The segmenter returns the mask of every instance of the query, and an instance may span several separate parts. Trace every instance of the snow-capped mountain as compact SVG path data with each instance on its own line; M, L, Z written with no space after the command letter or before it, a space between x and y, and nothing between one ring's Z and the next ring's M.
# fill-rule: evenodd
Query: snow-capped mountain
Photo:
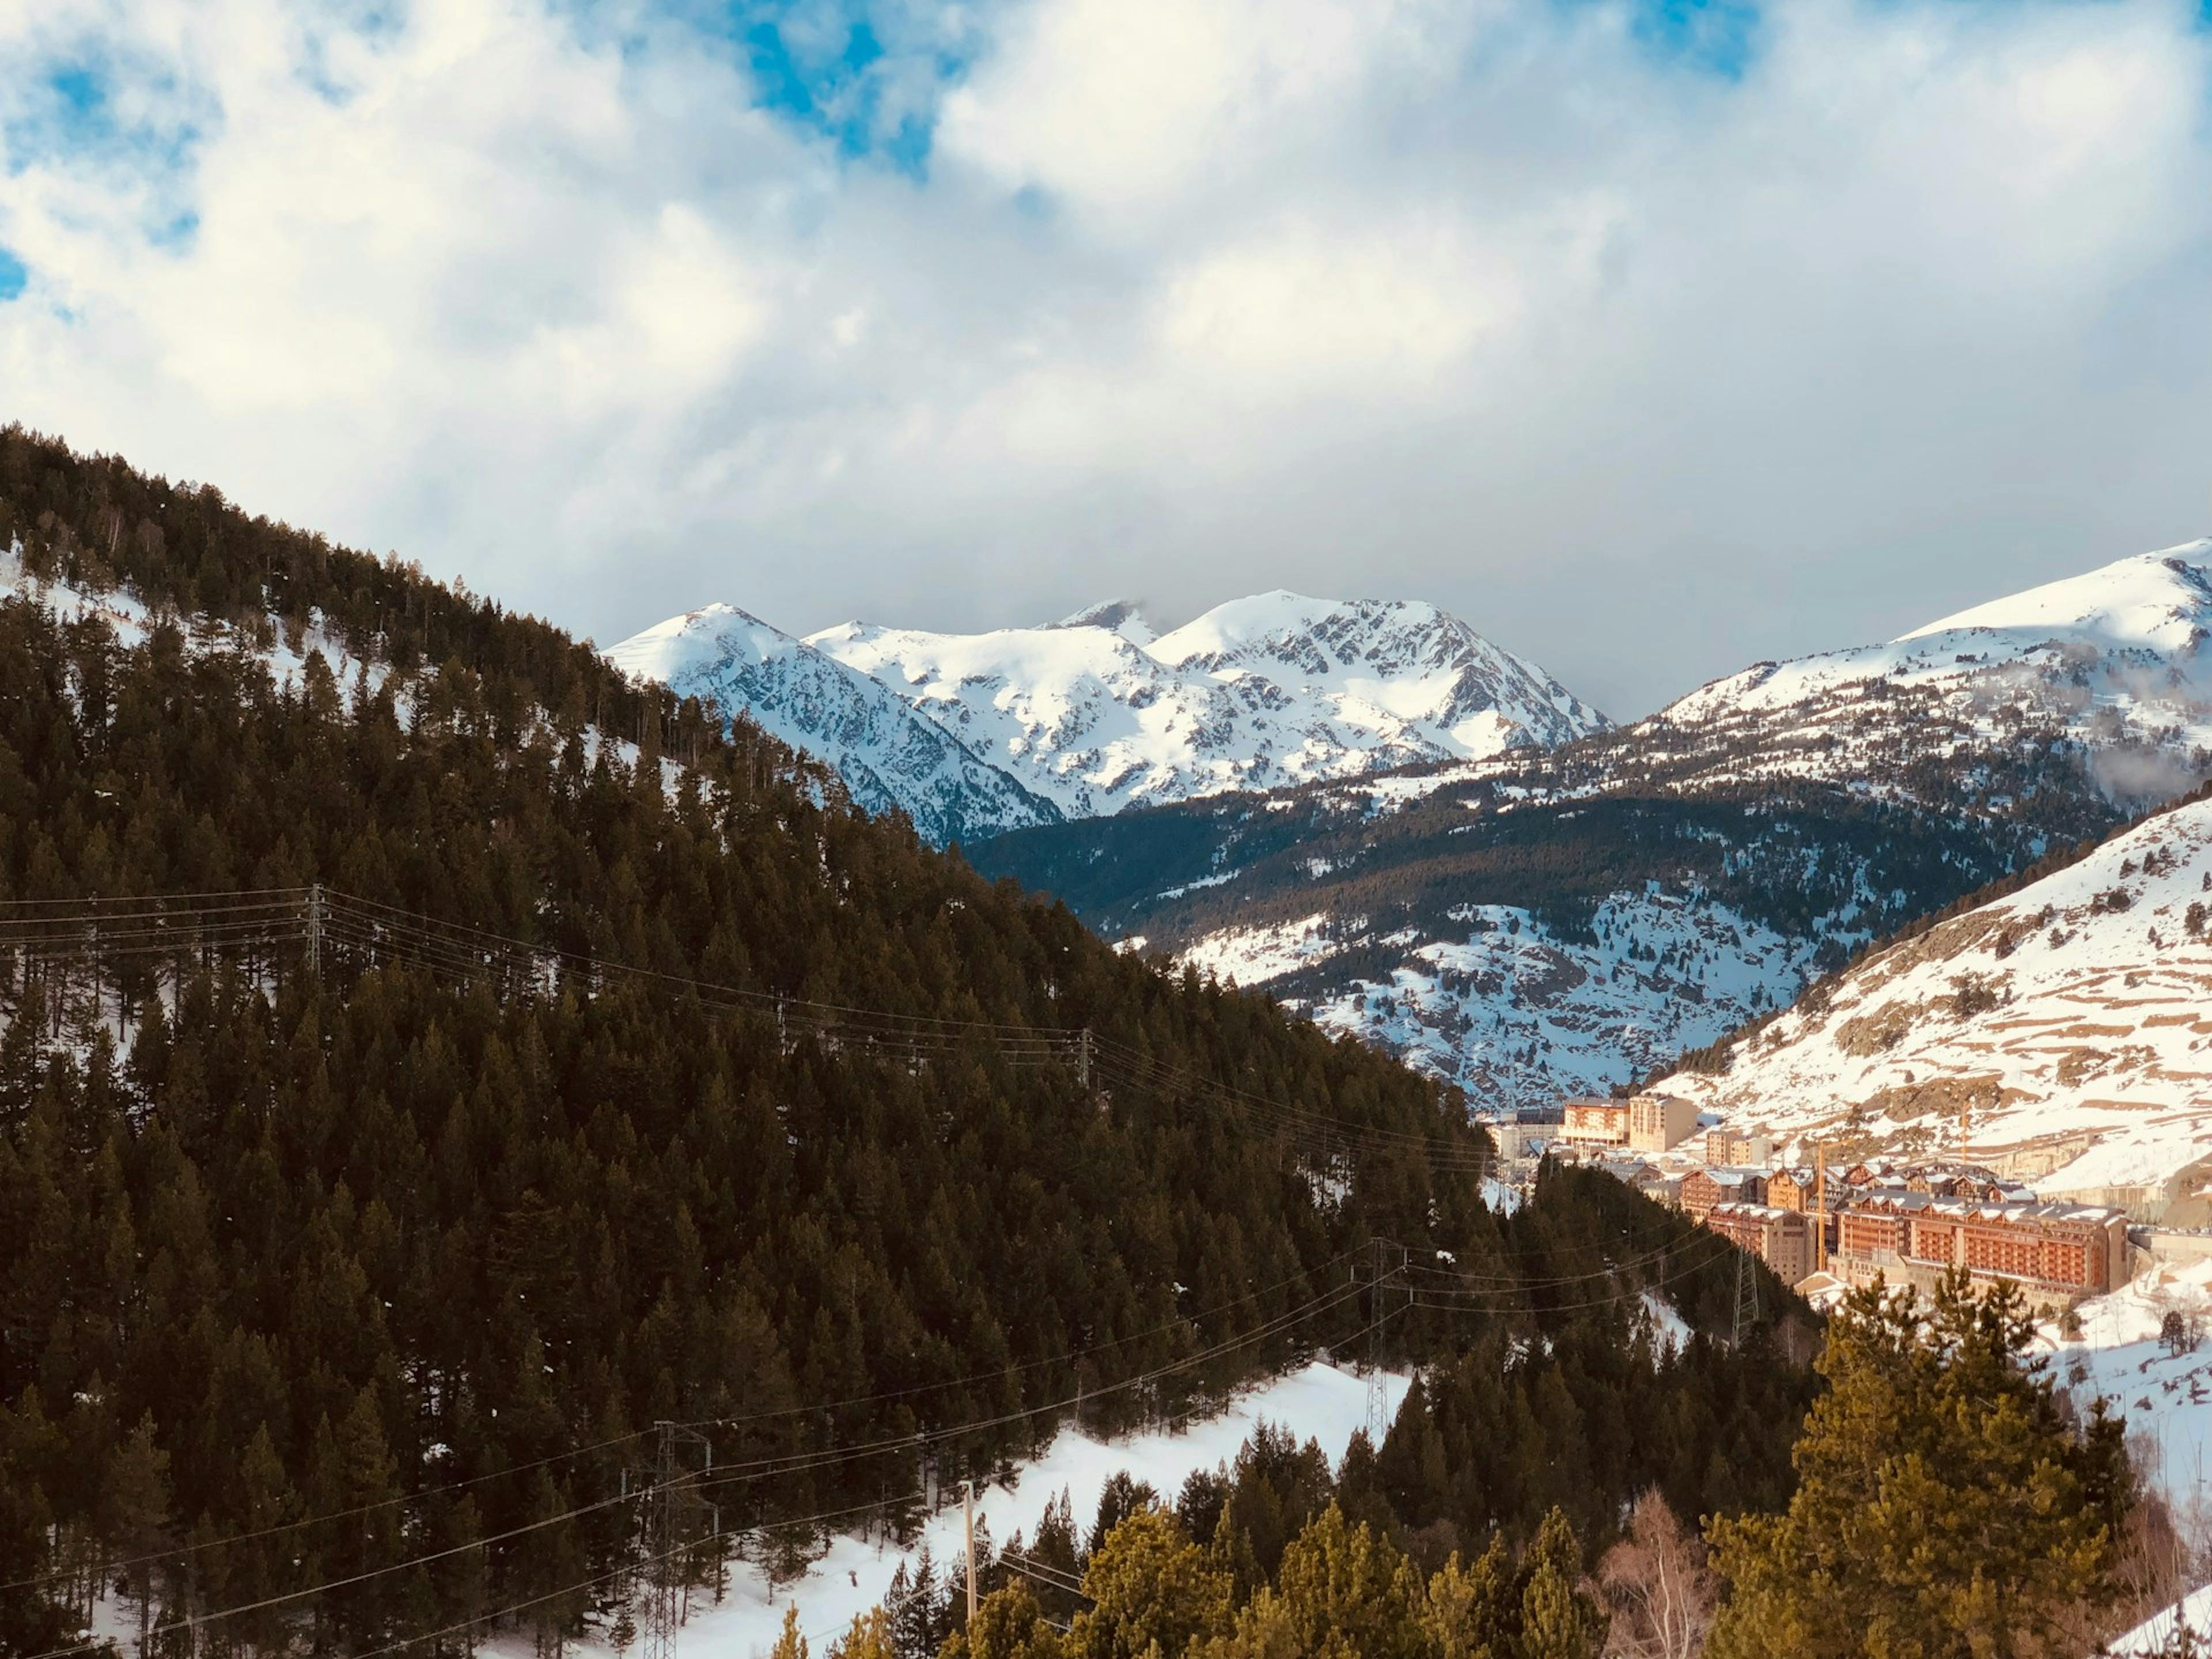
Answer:
M1917 917L2212 774L2212 541L2132 558L1942 619L1887 643L1758 666L1711 683L1644 720L1556 745L1012 835L973 852L981 866L1060 893L1103 930L1267 989L1332 1025L1372 1038L1480 1095L1510 1101L1626 1080L1790 1002L1812 975Z
M2196 1195L2212 1182L2212 798L2196 798L2142 822L2074 864L1871 955L1724 1051L1725 1069L1712 1076L1682 1073L1665 1084L1735 1118L1820 1139L1837 1155L1956 1150L1963 1110L1972 1158L2051 1190L2128 1203L2191 1202L2194 1222L2212 1218Z
M1417 601L1329 601L1279 592L1231 602L1159 637L1127 602L1108 603L1050 626L953 635L849 623L809 636L805 642L902 693L970 748L1056 803L1067 817L1085 817L1235 790L1252 790L1365 775L1420 762L1498 756L1516 746L1559 743L1610 724L1538 667L1494 646L1456 617Z
M1592 742L1376 781L1372 809L1393 811L1436 790L1490 782L1515 800L1565 798L1634 788L1702 793L1747 784L1830 783L1891 799L1972 811L2008 811L2058 744L2080 758L2093 787L2124 806L2167 800L2212 770L2212 538L2127 559L1941 618L1887 642L1754 665L1700 687L1655 714Z
M2130 558L1946 617L1887 643L1750 668L1692 692L1638 726L1638 744L1685 768L1737 779L1815 776L1912 792L1895 763L1966 762L1962 768L1944 769L1946 788L2002 792L2003 763L2023 745L2063 737L2080 745L2099 787L2128 802L2167 799L2212 769L2212 538Z
M1058 820L1059 811L1006 772L985 762L884 685L734 606L716 604L660 623L612 647L604 654L625 672L746 714L770 734L833 767L857 804L871 812L902 809L922 836L941 845Z

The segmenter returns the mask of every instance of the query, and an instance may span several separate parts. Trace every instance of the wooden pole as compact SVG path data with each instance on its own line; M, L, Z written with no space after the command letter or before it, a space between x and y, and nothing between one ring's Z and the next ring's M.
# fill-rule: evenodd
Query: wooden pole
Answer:
M978 1612L978 1589L975 1541L974 1484L972 1480L963 1481L966 1564L968 1627L972 1631Z
M1815 1194L1817 1210L1814 1258L1816 1269L1825 1271L1826 1266L1826 1218L1825 1147L1816 1145Z

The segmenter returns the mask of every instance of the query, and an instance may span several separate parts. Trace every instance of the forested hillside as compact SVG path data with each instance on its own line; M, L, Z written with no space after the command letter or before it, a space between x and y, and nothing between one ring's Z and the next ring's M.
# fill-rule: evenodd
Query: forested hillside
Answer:
M708 1583L733 1549L787 1571L828 1524L897 1523L922 1491L1024 1453L1070 1417L1097 1429L1170 1413L1288 1357L1366 1332L1380 1305L1353 1278L1378 1235L1437 1275L1424 1305L1384 1307L1386 1355L1402 1361L1583 1322L1649 1283L1699 1309L1725 1303L1732 1271L1651 1210L1540 1203L1506 1220L1480 1201L1483 1140L1433 1083L1240 995L1115 955L1072 917L847 808L834 781L742 723L626 684L559 632L380 562L16 431L0 435L0 531L15 592L0 603L0 1647L69 1650L94 1603L130 1609L146 1650L458 1650L496 1620L559 1640L622 1602L655 1557L656 1420L685 1423L684 1491L720 1507L685 1505L675 1572ZM1717 1446L1756 1474L1729 1493L1771 1504L1804 1374L1790 1364L1778 1385L1718 1394L1640 1454L1698 1484ZM1471 1525L1526 1518L1508 1488L1460 1501ZM1709 1344L1667 1390L1753 1362Z

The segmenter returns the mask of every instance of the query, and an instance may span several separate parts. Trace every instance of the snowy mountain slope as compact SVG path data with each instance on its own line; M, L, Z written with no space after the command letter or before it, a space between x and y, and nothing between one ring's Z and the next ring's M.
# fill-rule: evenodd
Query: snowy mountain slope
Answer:
M1887 643L1753 667L1699 689L1625 733L1627 742L1677 779L1818 777L1913 793L1911 769L1942 774L1945 785L1965 797L2002 793L2003 763L2022 745L2065 738L2090 756L2094 780L2112 796L2145 803L2169 798L2212 769L2212 538L2133 557L1944 617Z
M1158 639L1126 601L1097 607L1053 626L957 635L848 623L808 636L807 643L904 694L975 751L1013 773L1074 818L1219 793L1358 775L1418 762L1500 754L1516 745L1558 744L1609 724L1539 668L1492 645L1462 621L1424 603L1319 600L1280 592L1231 602Z
M1730 1045L1728 1070L1714 1078L1682 1073L1670 1082L1734 1118L1767 1123L1786 1134L1816 1134L1839 1152L1955 1147L1964 1111L1973 1158L2053 1192L2081 1192L2153 1208L2162 1201L2206 1212L2195 1194L2212 1182L2212 797L2198 797L2149 818L2070 866L1870 957L1762 1029Z
M1525 908L1495 904L1460 906L1450 936L1407 938L1396 962L1370 976L1329 976L1329 959L1371 933L1357 917L1347 929L1318 915L1279 926L1224 929L1205 936L1181 953L1182 961L1243 985L1280 984L1284 1000L1327 1028L1379 1043L1427 1073L1509 1104L1541 1104L1559 1090L1602 1093L1776 1008L1808 969L1812 946L1714 902L1657 892L1611 895L1597 906L1587 931L1554 928Z
M626 672L744 713L772 735L829 764L842 777L855 803L872 812L903 810L923 836L940 845L1058 820L1059 811L1006 772L981 760L888 688L732 605L714 605L660 623L611 647L603 654Z
M2060 845L2094 836L2212 773L2212 542L2132 558L1942 619L1891 642L1756 667L1712 683L1645 720L1558 744L1020 833L973 851L981 867L1056 891L1101 929L1261 986L1340 1028L1362 1033L1483 1094L1516 1096L1611 1082L1794 998L1813 972ZM1665 973L1624 986L1601 919L1634 916ZM1501 937L1555 963L1522 980L1485 967ZM1475 913L1518 920L1519 933L1467 926Z

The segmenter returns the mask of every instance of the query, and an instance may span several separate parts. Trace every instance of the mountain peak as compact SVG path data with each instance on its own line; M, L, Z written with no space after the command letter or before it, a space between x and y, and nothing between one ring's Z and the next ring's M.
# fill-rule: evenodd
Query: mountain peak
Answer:
M1158 636L1158 630L1144 613L1142 601L1122 598L1099 601L1047 626L1051 629L1098 628L1115 634L1140 647L1149 647Z
M921 834L938 842L967 841L1059 819L1056 807L971 750L894 690L848 666L814 644L789 635L735 605L717 602L666 620L606 649L605 659L634 678L663 683L680 693L711 698L726 710L741 711L776 738L822 760L840 773L854 800L871 811L902 810Z
M1979 605L1937 620L1900 637L1903 641L1964 630L2093 633L2115 643L2136 644L2166 651L2190 648L2212 619L2212 538L2136 556Z

